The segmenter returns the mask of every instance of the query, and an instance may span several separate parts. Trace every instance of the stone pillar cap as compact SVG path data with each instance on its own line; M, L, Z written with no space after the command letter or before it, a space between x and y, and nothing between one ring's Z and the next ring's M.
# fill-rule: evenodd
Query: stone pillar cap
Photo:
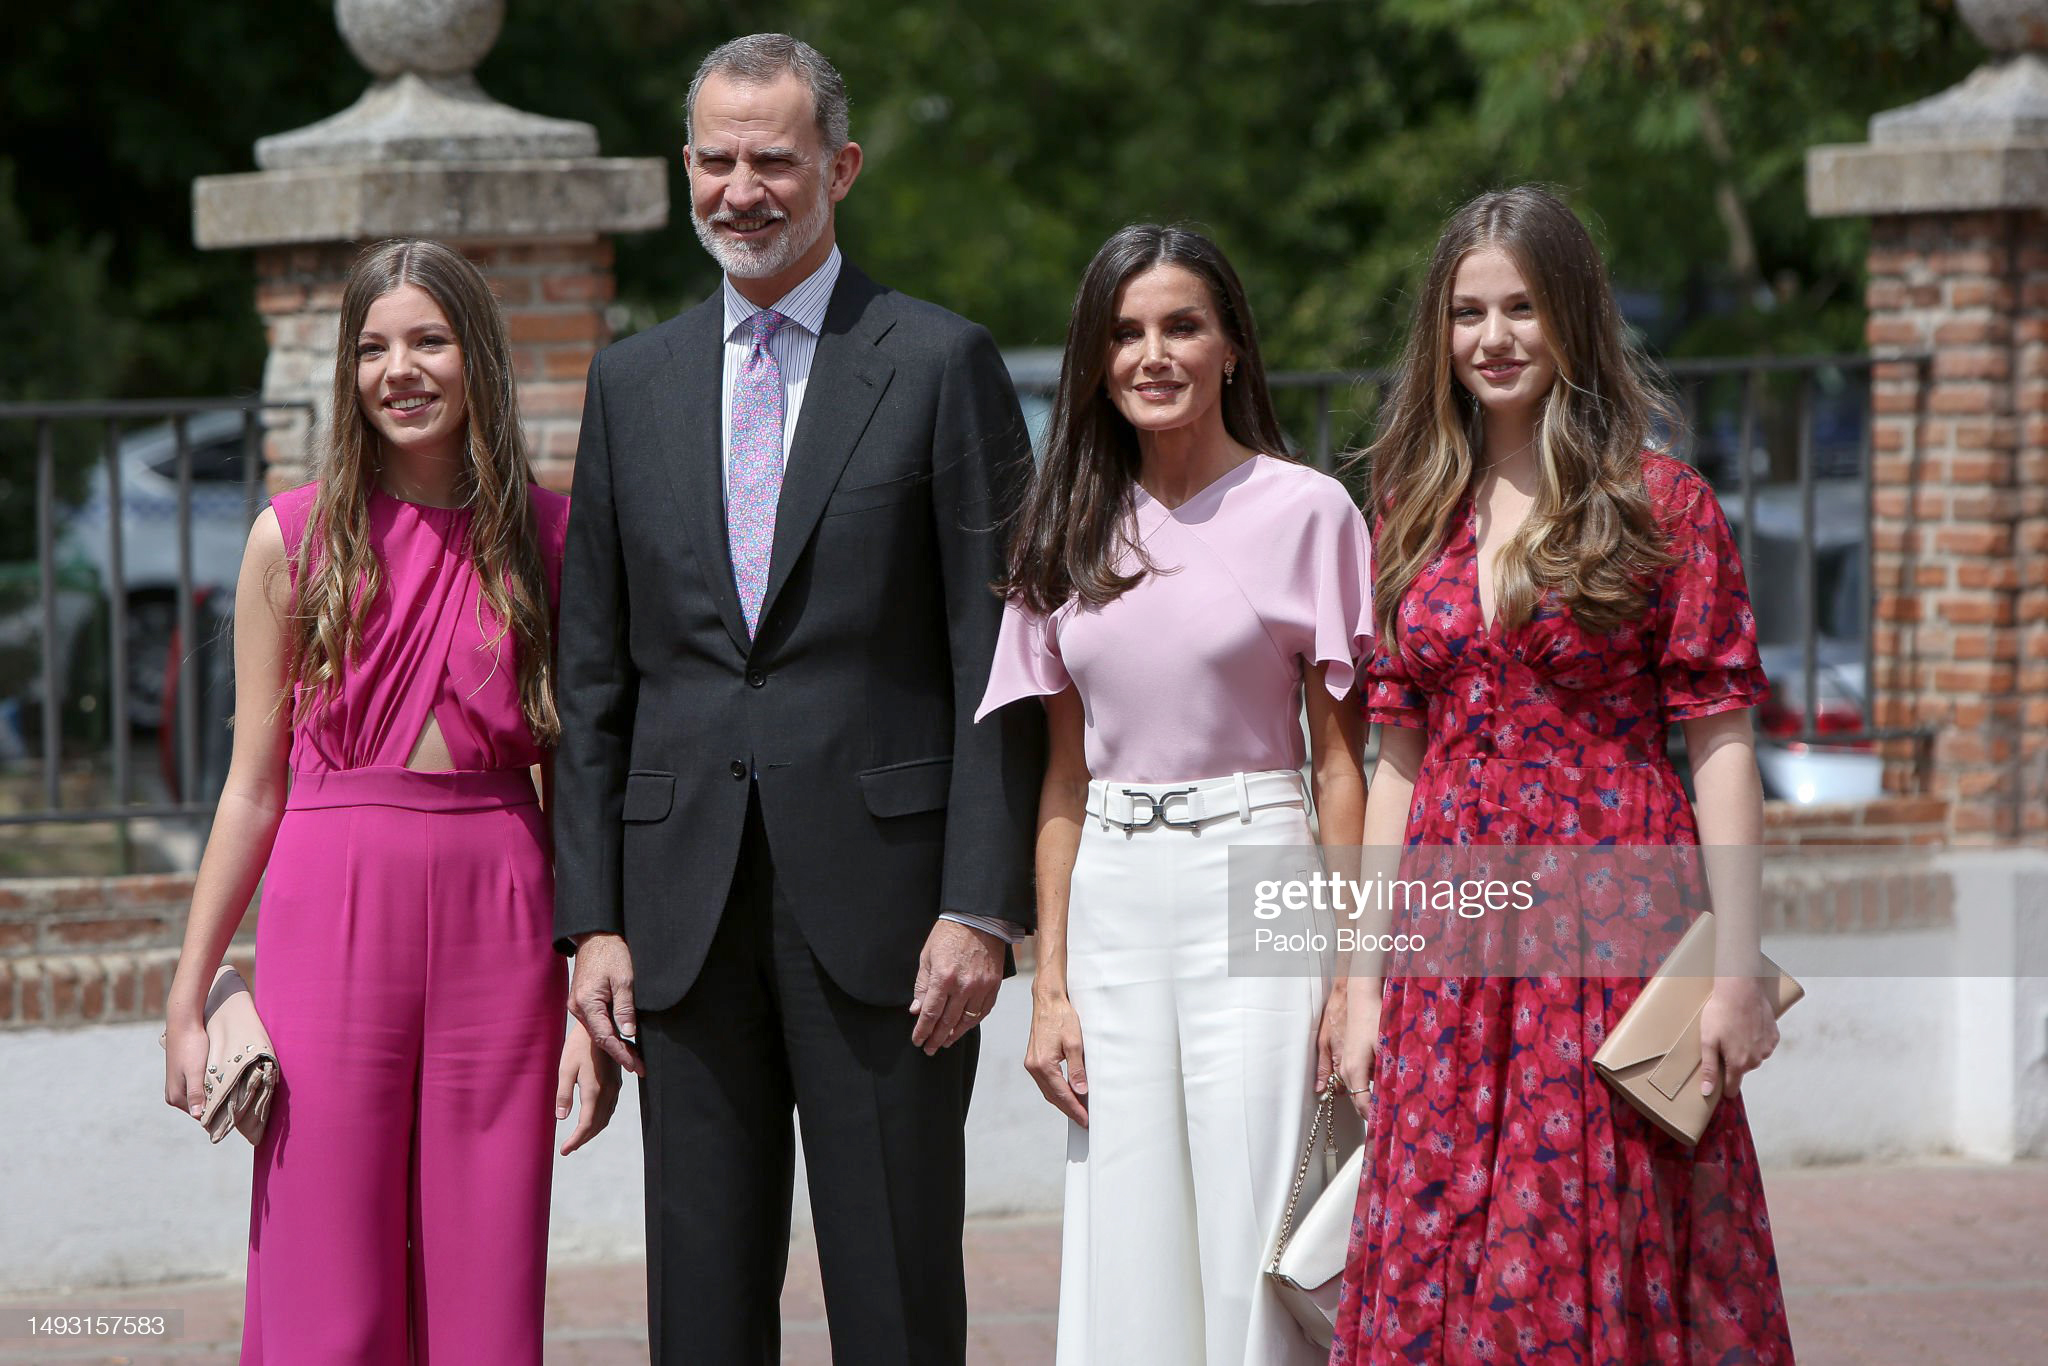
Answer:
M412 236L467 240L567 237L658 229L667 223L667 164L660 158L530 158L495 162L425 161L349 166L314 166L197 178L194 183L194 240L202 250Z
M2036 52L2023 52L1978 68L1954 87L1904 107L1875 114L1869 121L1870 142L1877 145L1935 141L1982 143L2048 139L2048 60Z
M1812 147L1806 157L1808 211L1819 217L2048 209L2048 0L1956 0L1958 11L1993 56L1950 90L1871 117L1868 144Z
M349 109L307 127L258 139L254 152L258 166L268 171L318 166L422 161L455 162L596 156L599 138L590 124L522 112L489 97L470 74L436 75L406 72L374 83Z

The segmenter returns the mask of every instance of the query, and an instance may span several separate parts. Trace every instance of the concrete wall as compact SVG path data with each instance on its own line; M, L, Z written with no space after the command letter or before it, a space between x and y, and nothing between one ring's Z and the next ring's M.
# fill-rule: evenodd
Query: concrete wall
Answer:
M2002 1160L2048 1152L2048 853L1984 851L1938 856L1955 884L1953 923L1870 932L1817 931L1772 935L1768 950L1808 987L1808 996L1785 1020L1779 1054L1745 1085L1758 1149L1767 1165L1897 1158L1947 1153ZM239 1274L244 1257L250 1149L237 1137L211 1149L193 1124L163 1105L156 1023L0 1031L0 1074L18 1080L17 1103L0 1110L5 1237L0 1237L0 1291ZM975 1215L1059 1209L1066 1122L1042 1100L1021 1065L1029 1008L1028 977L1009 982L987 1023L969 1138L968 1206ZM556 1167L553 1255L565 1260L630 1256L642 1246L638 1111L630 1089L608 1133Z
M64 1286L128 1284L242 1274L246 1250L252 1149L237 1135L211 1147L195 1123L161 1103L163 1059L154 1022L79 1029L0 1031L0 1074L17 1078L24 1089L0 1114L0 1293ZM968 1204L972 1214L1056 1210L1060 1204L1066 1121L1044 1102L1021 1067L1029 1012L1028 978L1008 983L987 1022L969 1136ZM610 1128L577 1154L557 1159L550 1254L564 1261L637 1255L642 1246L642 1177L637 1095L631 1081ZM800 1173L797 1227L809 1226ZM31 1106L31 1092L51 1098Z

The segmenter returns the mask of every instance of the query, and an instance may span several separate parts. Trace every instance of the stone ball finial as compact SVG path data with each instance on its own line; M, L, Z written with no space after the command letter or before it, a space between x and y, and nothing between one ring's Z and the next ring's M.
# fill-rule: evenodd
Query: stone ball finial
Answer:
M434 76L460 76L472 72L490 51L501 31L505 15L505 0L335 0L336 24L353 54L376 78L387 79L406 73Z
M2048 52L2048 0L1957 0L1957 9L1974 34L1994 55L2005 56L2022 52Z

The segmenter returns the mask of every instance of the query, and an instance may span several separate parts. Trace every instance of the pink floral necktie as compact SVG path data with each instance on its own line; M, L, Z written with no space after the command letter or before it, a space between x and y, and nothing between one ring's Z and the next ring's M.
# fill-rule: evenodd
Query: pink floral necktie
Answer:
M784 397L779 365L768 343L787 318L771 309L764 309L751 316L752 346L736 377L732 396L731 439L727 477L727 518L729 550L740 603L750 639L755 633L769 572L779 494L784 472Z

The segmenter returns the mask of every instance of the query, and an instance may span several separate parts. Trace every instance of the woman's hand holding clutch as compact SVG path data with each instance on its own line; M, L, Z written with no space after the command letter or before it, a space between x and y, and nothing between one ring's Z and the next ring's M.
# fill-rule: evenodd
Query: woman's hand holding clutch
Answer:
M206 1098L204 1083L209 1044L207 1033L203 1022L179 1017L169 1021L163 1039L166 1055L165 1102L187 1113L196 1121L202 1114Z
M1729 1096L1739 1095L1744 1076L1762 1064L1774 1051L1781 1035L1763 984L1756 978L1739 978L1717 978L1700 1016L1702 1095L1712 1095L1718 1086Z

